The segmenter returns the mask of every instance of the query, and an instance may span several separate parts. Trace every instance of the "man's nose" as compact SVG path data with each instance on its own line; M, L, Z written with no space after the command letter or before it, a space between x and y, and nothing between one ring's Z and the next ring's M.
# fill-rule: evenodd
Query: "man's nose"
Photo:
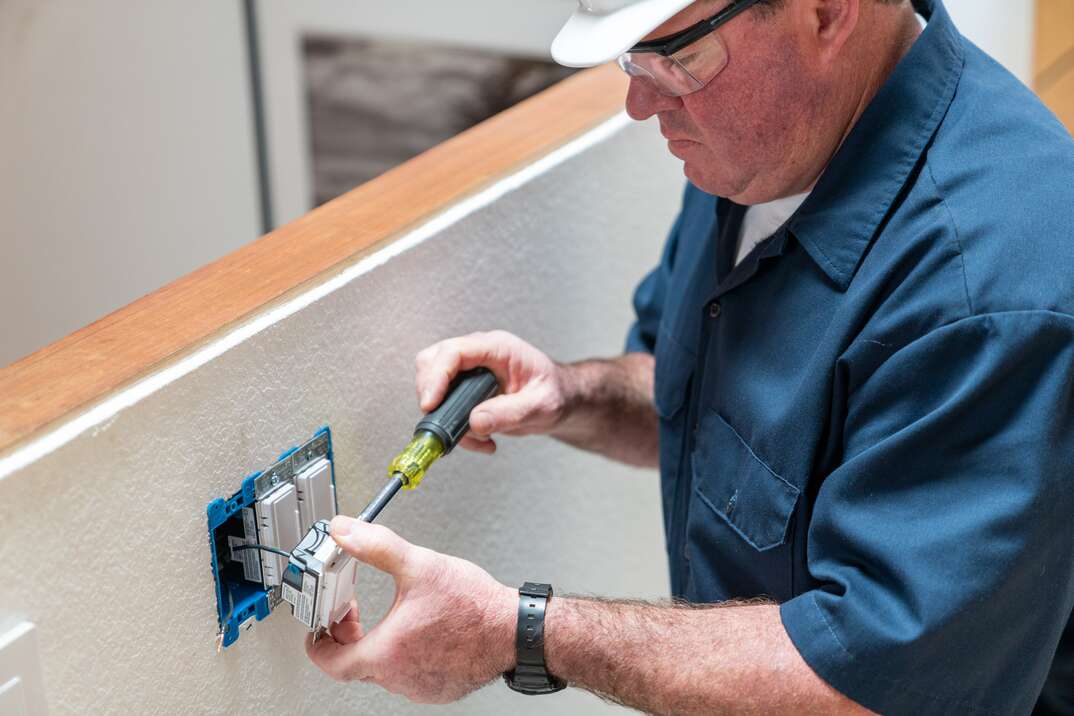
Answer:
M626 109L628 116L637 121L642 121L661 111L675 109L682 103L680 98L667 96L659 92L649 79L631 76L626 101Z

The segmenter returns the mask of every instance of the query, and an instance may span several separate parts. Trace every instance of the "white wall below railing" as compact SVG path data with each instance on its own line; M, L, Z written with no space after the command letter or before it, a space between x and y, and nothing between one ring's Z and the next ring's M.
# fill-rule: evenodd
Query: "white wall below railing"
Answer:
M220 655L215 650L217 623L204 509L210 500L234 492L245 475L272 462L279 451L305 439L324 423L333 427L341 510L354 515L384 482L388 460L405 442L420 414L413 396L413 357L422 347L447 336L491 328L510 329L562 360L619 353L631 318L630 297L635 284L656 261L682 192L681 169L653 125L627 124L618 117L612 134L367 272L359 272L330 292L187 373L177 367L158 377L160 389L65 443L50 434L41 438L55 450L0 479L0 634L22 619L37 624L46 696L53 713L429 714L371 685L334 683L307 662L301 626L281 609ZM418 544L473 560L506 584L542 579L562 591L656 598L668 592L656 472L626 468L544 438L504 439L492 458L459 450L435 466L418 491L399 496L379 520ZM538 700L516 695L500 683L436 714L595 714L609 708L576 690ZM360 593L368 615L382 613L392 597L389 581L365 568L359 575Z

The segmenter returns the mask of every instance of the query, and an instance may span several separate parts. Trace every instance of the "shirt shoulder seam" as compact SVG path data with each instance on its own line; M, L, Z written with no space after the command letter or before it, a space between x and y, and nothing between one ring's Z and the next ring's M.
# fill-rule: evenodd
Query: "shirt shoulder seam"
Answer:
M935 190L940 203L947 217L947 221L954 235L954 245L958 256L962 277L964 294L969 316L976 315L969 286L964 250L958 224L937 179L933 169L933 162L926 156L925 168Z

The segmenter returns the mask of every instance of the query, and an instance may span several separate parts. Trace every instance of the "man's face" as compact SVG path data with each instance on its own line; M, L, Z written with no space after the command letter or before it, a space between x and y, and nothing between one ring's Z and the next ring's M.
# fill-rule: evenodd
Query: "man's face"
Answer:
M810 125L822 121L823 85L802 59L791 9L795 0L787 0L784 7L769 16L752 7L717 30L728 49L729 63L704 89L679 98L663 96L644 80L632 77L626 105L629 116L639 121L656 114L671 153L685 162L684 174L700 189L747 204L759 203L805 190L813 177L799 176L809 172L812 160ZM700 0L657 28L646 39L663 38L712 15L730 3L726 0Z

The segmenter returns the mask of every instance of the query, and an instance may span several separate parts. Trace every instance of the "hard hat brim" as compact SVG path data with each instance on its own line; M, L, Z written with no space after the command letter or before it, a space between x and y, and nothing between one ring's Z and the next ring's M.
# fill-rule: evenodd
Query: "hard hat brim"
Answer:
M551 48L552 57L559 64L572 67L592 67L615 59L664 22L691 4L695 0L644 0L610 13L600 14L577 8L553 41Z

